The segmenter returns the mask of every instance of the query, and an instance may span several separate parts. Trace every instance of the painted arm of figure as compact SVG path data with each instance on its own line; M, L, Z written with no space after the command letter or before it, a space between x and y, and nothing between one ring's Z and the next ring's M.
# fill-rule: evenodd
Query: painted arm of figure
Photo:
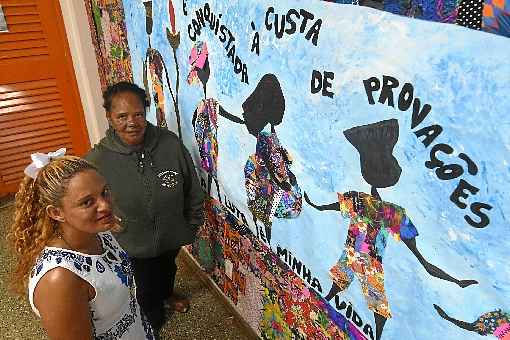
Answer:
M305 201L310 205L316 209L320 211L329 210L336 211L340 211L340 206L339 202L323 205L317 205L310 200L306 192L304 194Z
M439 315L444 319L456 325L457 326L466 330L476 332L475 325L475 323L470 323L463 321L455 319L449 316L445 311L435 304L433 304L434 307Z
M93 329L90 312L89 301L94 296L90 296L89 288L93 289L89 284L75 274L63 268L55 268L47 273L41 278L36 287L34 293L34 303L40 314L42 326L47 332L49 339L62 339L93 340Z
M243 124L246 122L240 118L236 116L231 114L228 112L220 105L218 114L231 121L239 124Z
M440 279L455 283L462 288L468 287L473 284L478 284L478 281L474 280L459 280L451 276L439 268L432 264L427 261L422 255L417 248L416 241L415 237L410 239L401 239L405 244L411 251L430 275Z

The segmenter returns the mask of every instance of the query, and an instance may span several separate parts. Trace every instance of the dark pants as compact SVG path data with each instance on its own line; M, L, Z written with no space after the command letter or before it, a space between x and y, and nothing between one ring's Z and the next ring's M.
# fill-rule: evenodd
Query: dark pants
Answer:
M175 261L180 249L176 249L168 251L157 257L153 258L131 258L137 289L137 300L152 326L156 334L159 332L165 321L164 303L170 296L173 292L175 277L177 269Z

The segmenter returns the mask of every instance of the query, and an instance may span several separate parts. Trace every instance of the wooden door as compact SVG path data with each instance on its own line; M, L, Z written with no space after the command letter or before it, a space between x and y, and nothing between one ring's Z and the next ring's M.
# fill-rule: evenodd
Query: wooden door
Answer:
M67 147L68 154L83 155L90 147L86 127L64 25L58 0L0 0L0 4L4 12L9 32L0 33L0 196L16 191L20 181L23 177L23 170L30 163L30 153L53 151L61 147Z

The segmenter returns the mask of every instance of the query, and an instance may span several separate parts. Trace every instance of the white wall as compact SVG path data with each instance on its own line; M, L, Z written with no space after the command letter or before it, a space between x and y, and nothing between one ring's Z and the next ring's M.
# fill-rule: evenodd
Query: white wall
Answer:
M85 5L83 0L59 0L66 29L67 37L70 49L83 108L88 132L91 145L97 143L104 134L108 126L104 110L102 107L102 96L97 63L94 48L91 37Z

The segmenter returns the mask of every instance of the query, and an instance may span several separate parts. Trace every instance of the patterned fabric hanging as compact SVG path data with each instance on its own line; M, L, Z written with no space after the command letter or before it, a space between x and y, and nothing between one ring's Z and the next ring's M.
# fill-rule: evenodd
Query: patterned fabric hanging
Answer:
M273 217L282 218L295 218L300 214L302 207L302 196L300 187L295 180L295 176L290 169L292 162L290 158L290 154L281 146L276 133L260 132L257 140L256 153L250 156L245 166L245 183L248 199L248 206L253 215L267 226L271 226ZM270 173L270 168L279 182L290 183L290 190L286 191L280 187Z
M483 0L463 0L459 6L457 19L455 24L466 27L473 29L480 30L482 26L482 18Z

